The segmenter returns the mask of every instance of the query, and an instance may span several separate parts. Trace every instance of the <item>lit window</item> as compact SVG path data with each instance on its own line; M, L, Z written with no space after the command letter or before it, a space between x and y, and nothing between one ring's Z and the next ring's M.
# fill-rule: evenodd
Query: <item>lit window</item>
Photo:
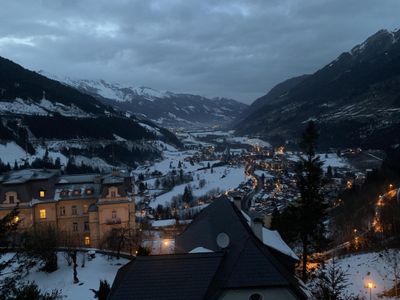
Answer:
M76 190L74 190L73 193L75 196L79 196L81 193L82 192L78 189Z
M86 191L85 191L87 195L92 195L93 194L93 190L89 188L90 189L86 189Z
M45 196L45 190L40 190L39 192L39 196L40 198L44 198Z
M78 230L78 223L74 222L73 225L73 232L77 232Z
M61 196L63 197L67 197L69 193L69 191L68 190L64 190L61 192Z
M72 208L72 215L77 215L78 214L77 211L77 206L73 205Z
M117 214L116 210L113 210L112 213L112 219L116 219L117 215Z
M91 237L87 236L84 238L84 242L85 246L90 246L90 238Z
M39 211L40 219L46 219L46 209L42 209Z
M65 208L66 207L62 206L59 208L60 214L60 216L65 216Z
M83 213L86 214L88 213L88 206L89 205L85 204L83 206Z

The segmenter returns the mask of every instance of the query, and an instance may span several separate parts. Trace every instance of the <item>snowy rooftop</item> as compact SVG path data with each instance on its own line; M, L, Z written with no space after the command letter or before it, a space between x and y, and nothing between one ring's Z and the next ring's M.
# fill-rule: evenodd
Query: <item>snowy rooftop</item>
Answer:
M55 192L54 200L67 199L72 199L79 198L79 199L86 198L90 198L97 197L101 194L101 189L100 184L73 184L69 185L64 185L60 188L57 188Z
M0 181L4 184L19 184L34 180L45 180L53 177L59 174L59 170L52 170L30 169L23 169L25 170L12 171L0 177Z
M162 220L157 220L153 221L151 225L155 228L158 227L165 227L172 226L176 225L176 219L166 219ZM181 220L180 219L179 224L187 224L191 222L191 220Z
M96 174L81 174L77 175L65 175L61 176L58 182L58 184L64 184L83 183L91 183L100 175Z
M176 224L176 220L174 219L167 219L165 220L157 220L152 222L152 227L163 227L174 226Z
M295 260L299 260L298 256L294 253L292 249L284 242L280 235L278 231L274 230L266 229L268 228L263 227L263 237L262 242L266 245L278 251L295 259ZM249 226L251 226L251 218L243 211L241 211L243 216L244 216Z

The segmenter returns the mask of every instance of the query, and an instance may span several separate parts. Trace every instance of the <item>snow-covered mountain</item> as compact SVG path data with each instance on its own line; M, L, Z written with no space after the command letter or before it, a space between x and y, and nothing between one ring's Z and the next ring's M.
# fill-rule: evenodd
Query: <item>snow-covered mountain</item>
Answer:
M208 98L197 95L179 93L175 93L167 91L158 91L152 88L127 86L116 83L110 83L103 80L77 80L69 78L59 78L52 76L55 79L80 90L93 96L104 104L111 105L135 115L140 115L150 119L163 126L177 128L181 127L190 128L209 126L223 126L233 121L247 108L246 104L231 99L221 98Z
M51 153L55 153L65 161L70 157L74 156L76 161L85 161L87 165L101 161L103 165L118 164L132 166L138 162L160 157L163 142L179 146L180 142L174 134L144 118L138 119L103 103L94 97L75 88L32 71L26 69L10 60L0 57L0 159L4 162L22 164L29 158L36 158L47 150ZM7 154L12 155L6 159Z
M255 134L263 136L269 140L281 143L295 140L303 129L308 120L316 120L321 131L321 141L325 147L334 147L359 146L369 148L384 148L393 147L400 144L400 85L400 30L393 32L385 30L380 30L365 41L347 52L343 53L334 60L311 75L296 77L279 84L264 96L256 100L250 107L247 114L235 127L239 133Z

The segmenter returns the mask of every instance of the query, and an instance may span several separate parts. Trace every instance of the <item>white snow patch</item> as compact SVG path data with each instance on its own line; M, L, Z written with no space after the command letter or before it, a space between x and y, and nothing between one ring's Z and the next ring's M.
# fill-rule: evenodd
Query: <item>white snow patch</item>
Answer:
M86 260L84 269L80 266L82 257L81 255L78 256L79 264L77 271L80 284L73 284L73 268L68 265L62 253L58 253L58 263L59 269L52 273L40 272L34 269L30 273L24 280L27 281L35 281L41 290L50 292L54 289L61 289L62 293L66 299L93 299L94 295L90 289L98 289L100 280L106 280L111 285L119 268L130 261L122 258L118 260L114 259L108 260L106 255L96 254L96 257L92 261Z
M193 249L188 253L208 253L213 252L212 250L202 247L197 247Z
M296 260L300 260L297 256L293 251L283 240L280 235L278 231L272 230L266 229L268 228L263 228L262 233L263 231L263 243L268 246L295 259Z

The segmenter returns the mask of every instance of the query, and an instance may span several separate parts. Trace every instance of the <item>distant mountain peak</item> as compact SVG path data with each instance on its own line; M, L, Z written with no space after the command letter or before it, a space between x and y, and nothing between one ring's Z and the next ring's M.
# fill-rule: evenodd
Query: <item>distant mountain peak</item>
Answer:
M375 51L384 51L388 48L393 44L399 41L400 34L400 30L394 31L390 31L385 29L381 29L374 34L369 37L362 43L356 46L351 49L350 54L355 55L360 55L371 48Z
M221 97L216 97L211 99L203 96L184 93L176 93L169 91L161 91L145 86L132 87L133 86L116 83L111 83L104 80L77 80L69 78L63 80L57 79L63 82L93 96L107 105L115 106L121 109L137 115L143 115L164 126L177 127L199 127L221 125L229 123L237 117L248 105L234 100Z

